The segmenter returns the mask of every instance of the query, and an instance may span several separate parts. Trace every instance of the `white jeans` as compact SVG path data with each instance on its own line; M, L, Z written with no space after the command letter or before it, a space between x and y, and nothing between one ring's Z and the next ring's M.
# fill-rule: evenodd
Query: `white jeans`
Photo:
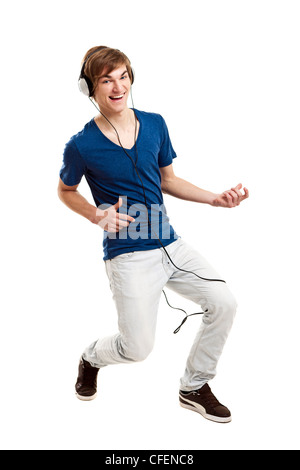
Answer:
M95 367L101 368L110 365L144 360L152 350L154 345L158 308L162 292L165 286L201 306L203 311L208 310L203 317L201 326L197 334L187 361L185 372L180 382L180 389L184 391L194 390L201 387L216 375L216 367L234 320L236 309L236 301L225 283L205 281L192 274L177 270L171 263L162 248L123 254L105 262L106 269L118 314L119 333L113 336L100 339L89 346L85 351L83 357ZM199 253L185 243L182 239L178 239L166 248L175 265L185 270L194 272L203 277L208 278L220 279L219 275Z

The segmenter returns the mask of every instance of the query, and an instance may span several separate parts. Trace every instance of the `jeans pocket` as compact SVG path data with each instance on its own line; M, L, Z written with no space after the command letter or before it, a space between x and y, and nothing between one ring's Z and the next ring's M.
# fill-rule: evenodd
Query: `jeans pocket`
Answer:
M114 258L113 257L113 261L129 260L133 255L134 255L135 251L131 252L125 253L119 255Z

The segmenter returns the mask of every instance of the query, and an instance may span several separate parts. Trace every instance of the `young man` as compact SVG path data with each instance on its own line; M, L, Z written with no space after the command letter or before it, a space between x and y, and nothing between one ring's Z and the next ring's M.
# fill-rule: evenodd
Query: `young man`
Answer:
M119 332L114 336L99 339L86 348L80 361L76 390L78 399L89 401L96 397L98 371L105 366L144 360L153 349L159 301L165 286L200 305L205 312L201 326L191 350L180 385L179 398L181 406L198 412L206 418L218 422L231 422L231 412L217 400L207 383L216 375L216 367L232 325L236 310L236 302L226 284L201 255L178 237L169 222L163 203L162 192L185 200L225 207L234 207L250 195L245 187L242 195L242 184L220 194L215 194L197 187L175 175L172 164L175 155L165 122L160 115L131 109L126 105L134 78L130 62L124 54L118 50L102 46L90 49L85 55L80 76L80 86L100 110L100 114L88 123L81 132L71 138L65 148L58 190L60 199L71 209L104 229L104 259L107 273L118 313ZM96 206L89 204L77 189L83 175L87 178Z

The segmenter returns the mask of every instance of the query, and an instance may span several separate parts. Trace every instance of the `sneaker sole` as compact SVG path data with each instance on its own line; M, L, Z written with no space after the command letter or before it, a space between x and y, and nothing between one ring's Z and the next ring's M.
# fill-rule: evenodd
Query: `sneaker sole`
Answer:
M84 401L92 401L97 397L97 393L91 396L82 396L77 393L76 392L76 396L79 400Z
M181 398L180 396L180 406L183 408L196 412L200 414L206 419L214 422L221 423L226 424L224 423L229 423L232 421L232 417L229 417L223 418L207 414L204 408L199 405L199 409L195 406L184 403Z

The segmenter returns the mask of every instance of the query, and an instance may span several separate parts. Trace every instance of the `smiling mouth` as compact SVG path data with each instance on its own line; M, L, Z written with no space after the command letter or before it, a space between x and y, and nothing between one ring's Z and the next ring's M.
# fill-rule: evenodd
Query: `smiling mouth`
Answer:
M112 96L108 97L110 98L110 100L114 101L118 101L122 100L125 95L125 93L122 94L117 96Z

